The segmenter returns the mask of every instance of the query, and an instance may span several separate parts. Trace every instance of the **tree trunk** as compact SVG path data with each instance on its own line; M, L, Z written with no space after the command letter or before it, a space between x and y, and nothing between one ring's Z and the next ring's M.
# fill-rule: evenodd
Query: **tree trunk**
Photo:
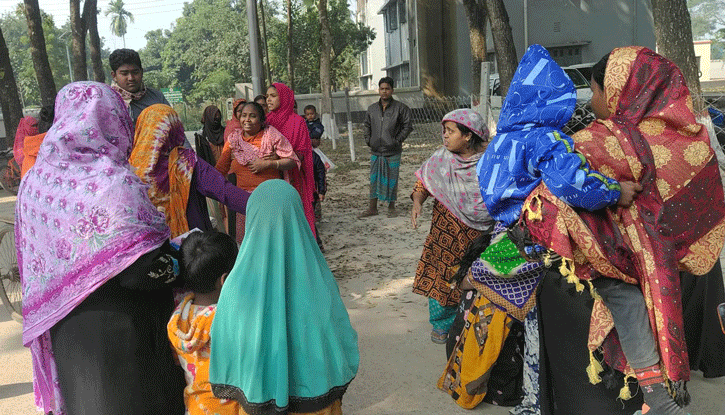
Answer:
M266 22L265 12L264 5L264 0L260 0L260 13L262 24L262 37L264 44L265 63L266 77L270 85L273 82L271 72L268 43L267 37Z
M9 52L4 39L1 28L0 31L0 102L4 119L4 124L7 138L4 144L3 148L8 146L8 143L12 143L19 121L23 116L22 107L17 88L12 67L9 56Z
M320 63L320 84L322 93L321 114L330 114L331 110L331 58L332 42L331 33L329 25L327 6L327 0L318 0L318 6L320 29L321 50Z
M501 96L505 97L509 86L518 65L518 61L510 24L508 15L503 0L485 0L488 15L491 26L499 72Z
M651 0L653 13L655 34L658 52L675 63L683 73L692 96L695 112L698 113L705 109L699 79L699 70L694 50L690 17L686 0Z
M28 34L30 41L31 53L38 83L40 92L42 105L53 105L57 91L48 58L43 30L41 17L38 0L24 0L25 10L28 27Z
M294 92L294 76L293 53L293 33L292 10L292 0L287 0L287 15L288 19L287 36L288 49L287 52L287 59L289 82L289 86Z
M266 90L266 86L272 82L268 80L266 72L264 68L264 64L265 50L262 46L262 42L264 41L262 37L261 32L259 21L260 20L259 13L257 13L257 21L255 27L257 33L258 45L258 56L259 60L262 64L260 76L261 80L261 83L263 90Z
M96 82L105 82L105 75L101 55L101 48L100 39L98 31L97 20L98 9L97 8L97 0L85 0L84 5L83 18L82 18L86 25L88 31L90 55L93 72L93 77Z
M481 71L481 63L486 61L487 53L486 35L487 17L486 8L482 0L463 0L463 4L466 10L468 20L469 34L471 46L471 63L472 69L471 92L474 96L478 96L480 91Z
M70 0L70 23L72 35L73 72L75 81L84 81L88 79L87 75L85 37L86 30L85 23L82 18L80 8L80 0Z

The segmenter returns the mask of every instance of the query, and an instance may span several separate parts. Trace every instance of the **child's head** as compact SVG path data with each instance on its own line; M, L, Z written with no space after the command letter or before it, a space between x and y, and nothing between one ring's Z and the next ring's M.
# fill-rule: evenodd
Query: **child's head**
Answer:
M304 107L304 116L307 121L313 121L317 118L316 107L311 104Z
M311 143L313 148L315 148L319 147L320 143L320 139L319 137L317 138L311 138Z
M191 233L182 243L181 248L185 287L195 293L210 293L221 289L224 280L234 265L238 251L236 243L229 235L214 231Z

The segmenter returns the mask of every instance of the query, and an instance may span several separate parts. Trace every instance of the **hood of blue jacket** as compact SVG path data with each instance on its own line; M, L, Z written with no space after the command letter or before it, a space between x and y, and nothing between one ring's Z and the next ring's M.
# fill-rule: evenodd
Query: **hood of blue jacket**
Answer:
M551 57L546 49L539 45L531 45L524 55L513 77L500 114L497 130L499 134L517 130L541 127L549 127L560 129L568 122L572 115L576 104L576 92L573 83L566 73Z

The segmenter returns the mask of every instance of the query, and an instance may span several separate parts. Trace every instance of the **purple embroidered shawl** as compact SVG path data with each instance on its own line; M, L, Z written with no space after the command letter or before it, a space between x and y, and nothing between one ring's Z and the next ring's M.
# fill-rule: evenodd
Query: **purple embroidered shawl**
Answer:
M36 405L46 412L62 413L48 331L96 289L130 265L142 255L160 246L170 236L164 217L149 201L146 187L130 169L128 161L132 145L132 123L123 99L107 85L94 82L78 82L67 85L59 92L56 101L54 125L48 132L38 154L37 162L22 181L17 197L15 233L19 267L23 290L23 344L31 348L33 364Z

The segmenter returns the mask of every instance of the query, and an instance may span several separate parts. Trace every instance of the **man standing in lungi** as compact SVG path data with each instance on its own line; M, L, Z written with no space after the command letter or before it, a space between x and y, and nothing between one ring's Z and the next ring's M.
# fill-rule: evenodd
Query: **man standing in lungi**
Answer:
M394 85L393 79L389 77L383 77L379 82L379 101L371 105L367 110L364 123L364 140L371 150L370 193L369 208L357 217L362 218L378 215L377 204L378 200L389 203L388 210L388 217L395 216L395 202L397 198L397 188L399 171L403 142L413 130L411 109L403 103L393 99Z

